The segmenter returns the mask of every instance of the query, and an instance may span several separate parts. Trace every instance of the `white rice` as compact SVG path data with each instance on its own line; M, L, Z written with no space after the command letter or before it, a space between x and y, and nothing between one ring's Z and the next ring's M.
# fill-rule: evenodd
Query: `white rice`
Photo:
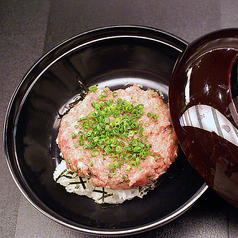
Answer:
M63 159L60 164L56 168L53 175L54 180L58 183L65 187L66 191L71 193L75 193L79 195L84 195L93 199L97 203L102 204L100 203L118 204L122 203L127 200L131 200L132 198L137 197L141 198L149 192L149 190L153 190L155 187L155 182L142 188L139 188L123 190L124 189L113 190L109 188L96 187L91 184L87 178L79 178L78 174L66 168L66 163Z

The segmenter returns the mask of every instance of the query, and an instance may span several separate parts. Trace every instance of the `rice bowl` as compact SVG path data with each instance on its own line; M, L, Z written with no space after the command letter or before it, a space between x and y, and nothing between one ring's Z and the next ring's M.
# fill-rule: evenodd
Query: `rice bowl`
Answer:
M57 166L62 161L59 157L60 152L56 142L59 126L58 112L74 101L89 85L97 85L101 87L109 86L113 91L124 87L125 82L142 84L145 89L150 88L154 90L160 89L164 96L163 101L168 103L168 86L172 69L179 55L186 46L185 42L170 34L158 30L141 27L111 27L82 34L74 37L61 43L38 60L35 64L27 73L13 95L9 105L6 117L4 139L8 166L14 180L22 193L31 204L42 213L54 221L63 225L88 234L109 236L128 235L143 232L166 224L179 216L189 209L206 190L207 186L192 167L180 149L176 160L170 167L166 173L159 177L156 187L141 199L136 197L119 205L109 204L97 204L92 199L72 193L67 192L64 187L56 183L52 176Z

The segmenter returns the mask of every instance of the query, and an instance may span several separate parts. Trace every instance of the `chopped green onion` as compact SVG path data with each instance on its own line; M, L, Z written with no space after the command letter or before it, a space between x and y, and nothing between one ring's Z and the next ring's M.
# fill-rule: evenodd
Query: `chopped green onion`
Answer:
M171 129L169 133L170 135L173 131L173 127L171 125Z
M103 97L107 97L108 95L108 91L107 90L103 90L100 95Z
M147 131L143 131L143 135L146 136L150 133Z
M157 117L156 114L153 114L152 116L152 120L155 121L157 121Z
M104 121L105 123L109 124L110 122L110 118L105 118Z
M122 151L122 147L120 146L116 146L116 151L117 153L121 153Z
M110 164L108 165L109 169L114 169L115 167L115 165L114 164Z
M113 92L112 95L114 97L118 96L118 93L117 92Z
M98 156L100 152L99 153L99 149L93 149L91 152L91 156L94 157Z
M101 95L99 95L98 98L99 101L102 100L103 96Z
M136 164L136 162L134 161L130 161L130 165L133 166L137 165Z
M108 96L108 90L103 90L98 97L98 101L90 102L93 109L88 115L81 117L77 120L78 123L76 129L78 129L78 135L72 133L72 138L77 138L75 147L82 146L84 150L91 150L91 156L95 157L99 155L101 149L103 157L107 155L115 160L114 162L108 165L110 169L118 168L125 163L130 163L126 168L127 172L132 167L140 165L141 160L145 160L148 155L154 154L149 150L152 145L147 142L147 138L148 132L143 129L149 125L149 123L145 123L140 119L144 112L144 105L140 104L136 105L120 98L115 99L111 98L105 101L103 98ZM157 120L156 114L147 113L147 117L152 117L152 120ZM97 90L97 86L92 86L91 90ZM119 94L115 91L112 95L115 97Z
M131 168L131 166L129 164L126 169L128 172Z
M79 122L83 121L84 120L88 119L88 116L83 116L85 117L82 117L76 120Z
M90 88L89 86L89 91L92 92L96 92L98 88L97 86L91 86Z
M121 119L120 118L116 118L113 120L113 124L116 126L120 125L121 121Z
M114 161L114 163L117 169L118 168L120 167L120 166L118 162L116 161Z
M142 136L143 134L143 127L141 126L138 131L139 135Z

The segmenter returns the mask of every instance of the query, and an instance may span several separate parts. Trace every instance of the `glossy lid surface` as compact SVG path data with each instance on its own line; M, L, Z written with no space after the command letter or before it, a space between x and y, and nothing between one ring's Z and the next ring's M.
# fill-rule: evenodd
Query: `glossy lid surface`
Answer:
M208 185L229 202L238 207L238 162L237 97L237 65L238 43L238 29L227 29L215 32L202 37L190 44L179 58L173 71L170 83L169 100L172 120L181 146L184 152L192 164Z

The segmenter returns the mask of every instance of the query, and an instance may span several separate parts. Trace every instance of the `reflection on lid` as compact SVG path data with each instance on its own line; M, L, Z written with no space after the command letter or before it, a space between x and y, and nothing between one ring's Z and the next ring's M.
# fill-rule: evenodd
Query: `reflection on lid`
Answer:
M210 106L206 105L196 105L186 110L180 119L180 125L183 127L195 128L204 130L211 133L210 135L211 143L205 140L200 137L200 142L204 141L205 144L200 144L201 147L197 149L205 149L205 151L208 151L206 146L212 146L212 154L210 154L208 160L203 160L206 158L198 157L197 156L198 170L201 173L207 172L206 175L209 179L207 181L209 185L225 199L230 202L234 205L238 207L238 163L235 151L238 151L233 148L227 144L223 142L223 138L228 141L237 147L238 147L238 131L228 119L216 109ZM202 164L203 166L205 161L207 165L206 169L202 167L202 170L200 171ZM208 137L208 133L204 133L204 137ZM189 131L187 128L185 130ZM194 165L196 163L193 161Z
M198 128L203 129L210 132L214 132L221 137L227 140L237 146L238 146L238 131L226 117L217 110L210 106L206 105L196 105L186 110L180 119L180 122L181 126L190 126Z

